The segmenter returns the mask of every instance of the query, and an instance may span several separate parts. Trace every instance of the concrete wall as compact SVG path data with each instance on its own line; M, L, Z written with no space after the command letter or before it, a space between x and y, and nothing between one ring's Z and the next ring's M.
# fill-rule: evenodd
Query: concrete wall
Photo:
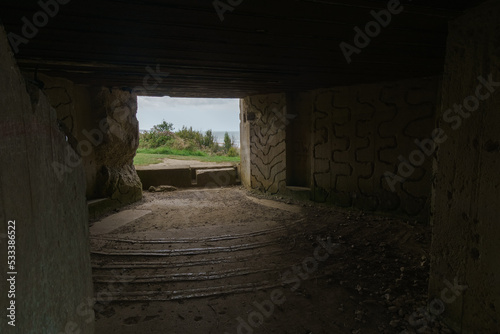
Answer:
M0 306L1 310L0 333L77 333L93 333L92 287L87 212L85 196L85 178L82 165L78 165L60 179L54 169L54 164L65 164L68 156L74 153L59 130L55 111L50 105L44 93L34 86L25 82L13 58L3 27L0 26L0 136L0 155L1 159L0 178L0 247L2 251L0 279ZM16 315L15 328L6 323L11 320L6 317L10 301L7 297L7 263L7 225L9 220L15 220L16 244L16 264L12 271L16 271L15 299Z
M364 209L391 212L424 221L429 219L431 187L432 159L426 156L411 174L400 180L400 158L412 161L414 151L420 150L414 140L424 140L430 138L434 129L440 81L438 77L386 83L342 87L290 94L248 97L242 101L242 181L248 187L272 193L288 192L287 185L311 188L311 198L318 202L326 202L348 207L355 206Z
M430 285L430 298L448 299L444 316L458 333L476 333L487 334L500 333L500 224L499 220L500 194L499 168L500 162L500 83L485 85L481 76L488 82L490 74L493 81L500 82L500 23L498 19L500 12L500 1L489 1L451 22L442 92L443 97L439 123L449 138L438 147L433 192L433 237ZM450 289L449 283L456 279L459 285L468 285L468 289ZM461 113L453 111L455 106L463 105Z
M251 188L251 159L250 138L251 120L248 119L248 114L249 98L245 99L241 99L240 102L240 159L241 157L240 166L241 171L240 176L242 185L248 188Z
M44 83L44 91L49 98L50 102L57 112L57 117L61 128L65 133L70 144L80 156L85 172L87 184L86 191L87 199L110 198L110 207L118 207L138 200L142 197L141 184L133 165L133 161L138 145L137 96L128 91L118 89L96 88L77 85L68 80L41 75L37 77Z
M242 168L242 184L251 189L257 189L266 193L275 194L284 189L286 185L286 128L287 124L286 113L286 96L283 94L275 94L271 95L267 95L247 97L241 101L241 136L242 158L241 164Z
M92 94L89 87L75 84L67 79L58 78L54 78L44 75L38 75L37 79L43 83L43 91L48 97L51 104L56 111L58 123L62 131L67 135L69 144L76 150L79 141L86 140L84 136L83 131L91 129L95 126L91 116L93 112L91 103L92 99ZM96 177L95 151L90 149L88 153L83 157L82 162L85 171L86 181L86 194L87 198L92 199L95 193ZM24 74L29 78L34 78L34 73Z
M429 138L435 126L435 119L439 78L428 78L387 83L341 87L316 91L312 94L313 132L313 199L320 202L329 202L343 206L354 206L368 210L388 211L422 220L428 220L430 205L431 183L431 159L426 157L413 173L399 182L395 181L394 177L386 178L387 172L397 176L400 165L400 157L410 161L410 156L418 147L414 141Z
M286 171L287 177L287 186L310 188L313 186L312 179L312 154L314 134L312 131L312 120L313 116L312 112L312 97L314 93L310 92L306 93L291 93L287 94L286 140L287 152L287 167Z

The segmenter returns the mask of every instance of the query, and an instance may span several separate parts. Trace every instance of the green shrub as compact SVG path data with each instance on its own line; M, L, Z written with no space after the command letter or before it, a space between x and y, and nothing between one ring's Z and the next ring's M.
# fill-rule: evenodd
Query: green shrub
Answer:
M162 133L165 132L173 132L174 128L173 123L168 123L165 121L161 122L163 123L154 126L152 130L154 132Z
M228 153L230 149L234 146L234 143L232 139L229 135L228 132L225 132L224 137L224 150L227 154Z
M163 121L162 123L154 126L150 131L146 131L140 134L139 139L139 149L148 151L155 150L159 154L184 155L190 155L186 152L191 152L191 155L211 155L235 157L239 156L239 150L233 147L235 142L226 131L224 138L224 145L221 147L217 142L212 130L209 130L203 133L184 126L174 134L174 129L173 124Z
M184 126L180 130L175 133L181 138L192 143L193 143L199 147L203 146L203 135L201 132L193 130L191 126L188 130L188 128Z
M232 157L236 157L240 155L239 150L237 149L233 146L234 147L230 147L227 153L227 156Z
M203 146L207 147L208 148L212 148L216 142L215 138L213 134L212 130L207 130L203 138Z
M162 123L154 126L150 131L146 131L140 134L139 139L140 143L140 147L151 148L155 148L163 146L168 146L174 138L173 128L173 124L163 121Z

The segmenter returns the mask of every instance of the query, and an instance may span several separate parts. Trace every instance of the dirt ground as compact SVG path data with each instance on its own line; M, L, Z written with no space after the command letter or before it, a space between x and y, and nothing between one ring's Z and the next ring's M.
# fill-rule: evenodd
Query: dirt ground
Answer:
M240 187L219 189L194 189L165 193L145 193L144 200L124 209L151 210L150 214L106 234L91 236L93 275L98 302L96 308L96 334L160 333L165 334L271 333L291 334L347 333L352 334L381 333L452 333L437 319L423 319L416 311L426 307L429 265L430 227L422 224L319 205L250 193Z

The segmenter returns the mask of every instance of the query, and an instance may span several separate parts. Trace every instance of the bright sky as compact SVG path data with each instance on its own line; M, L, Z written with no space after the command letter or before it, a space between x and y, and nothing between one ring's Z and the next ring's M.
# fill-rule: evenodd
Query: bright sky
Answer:
M239 131L239 99L218 99L196 98L145 97L138 97L138 111L137 115L140 130L149 130L155 125L160 123L164 120L169 123L173 123L175 130L179 130L184 125L188 127L192 126L194 130L205 131L210 129L214 131Z

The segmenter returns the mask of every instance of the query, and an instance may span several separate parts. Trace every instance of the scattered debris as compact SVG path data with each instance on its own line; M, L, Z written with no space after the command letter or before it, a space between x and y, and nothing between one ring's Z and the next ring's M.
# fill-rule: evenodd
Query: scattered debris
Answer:
M149 187L148 191L151 192L171 192L179 190L175 187L171 186L166 186L162 185L162 186L155 187L153 186Z

